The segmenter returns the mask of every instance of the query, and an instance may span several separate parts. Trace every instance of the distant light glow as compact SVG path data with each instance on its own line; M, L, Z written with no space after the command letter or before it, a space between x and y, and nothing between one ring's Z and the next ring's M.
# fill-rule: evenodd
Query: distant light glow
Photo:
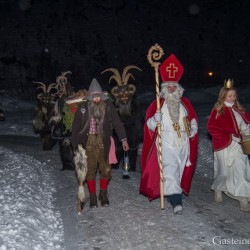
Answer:
M208 72L208 74L211 78L213 76L213 72Z

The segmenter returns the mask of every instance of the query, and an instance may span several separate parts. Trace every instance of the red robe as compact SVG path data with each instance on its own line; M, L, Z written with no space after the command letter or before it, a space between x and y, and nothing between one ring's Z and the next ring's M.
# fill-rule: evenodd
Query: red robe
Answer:
M140 185L140 193L148 197L149 200L151 201L160 197L160 171L158 161L156 144L157 132L157 127L154 132L148 129L147 124L147 120L155 114L156 110L156 101L154 101L149 107L146 113L146 121L144 127L144 139L142 149L141 161L142 173ZM184 193L188 194L190 190L192 178L196 164L198 148L198 132L196 135L189 139L190 147L190 158L191 166L185 166L182 177L181 183L181 187ZM198 120L194 110L189 100L182 96L181 101L182 105L185 107L188 113L188 118L190 122L193 118L197 121ZM163 104L165 99L161 99L161 107Z
M242 137L238 127L237 122L233 113L232 107L228 107L224 106L223 109L223 113L222 115L218 115L216 108L212 110L208 122L208 127L207 125L208 131L212 137L212 144L215 152L224 149L230 145L232 141L232 135L241 139L242 139ZM239 113L242 117L245 123L248 124L250 123L250 116L245 112L240 111L240 110L235 107L233 107L233 109Z

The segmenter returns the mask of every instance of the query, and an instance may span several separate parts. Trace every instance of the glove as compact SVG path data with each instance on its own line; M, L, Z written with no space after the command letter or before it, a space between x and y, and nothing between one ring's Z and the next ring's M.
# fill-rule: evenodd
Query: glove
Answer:
M195 136L198 131L198 127L197 123L195 119L192 119L190 125L191 123L190 134L189 138L191 138Z
M158 123L160 123L162 120L162 113L160 112L156 112L154 115L154 120Z
M248 124L245 129L242 129L241 132L243 136L245 135L246 136L250 135L250 124Z
M196 130L192 129L191 129L189 138L190 138L194 137L197 132Z
M236 137L233 135L232 136L232 140L238 143L242 140L241 139Z

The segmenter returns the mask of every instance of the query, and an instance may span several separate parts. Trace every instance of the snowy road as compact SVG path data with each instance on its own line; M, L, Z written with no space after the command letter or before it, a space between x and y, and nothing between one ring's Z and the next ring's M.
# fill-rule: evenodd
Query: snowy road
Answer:
M184 199L184 208L183 215L179 216L173 215L172 209L169 204L165 201L165 210L161 210L159 199L149 203L146 197L139 194L140 172L131 173L131 179L127 180L122 179L122 174L120 170L113 170L113 176L109 186L109 191L110 207L89 209L87 201L83 214L79 216L76 210L76 201L78 184L75 175L73 171L60 171L61 165L57 146L51 151L42 151L39 138L20 136L6 136L0 135L0 146L10 149L19 154L27 154L42 162L46 161L49 166L53 168L52 174L55 181L56 188L55 197L55 206L61 213L64 230L64 246L66 250L95 249L113 250L122 249L132 249L130 250L150 249L249 249L250 243L250 232L249 228L250 220L250 213L244 213L239 211L238 202L225 197L222 205L215 204L210 186L212 181L209 175L202 176L199 171L195 174L190 196ZM249 244L239 244L243 239L248 240ZM229 244L223 246L223 240L227 240Z

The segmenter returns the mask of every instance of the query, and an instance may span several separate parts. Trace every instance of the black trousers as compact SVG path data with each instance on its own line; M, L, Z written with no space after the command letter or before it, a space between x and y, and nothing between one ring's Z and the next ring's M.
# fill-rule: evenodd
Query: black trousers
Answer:
M167 198L168 202L170 202L170 204L171 204L173 208L178 205L181 205L182 207L182 194L171 194L173 195L168 195Z

